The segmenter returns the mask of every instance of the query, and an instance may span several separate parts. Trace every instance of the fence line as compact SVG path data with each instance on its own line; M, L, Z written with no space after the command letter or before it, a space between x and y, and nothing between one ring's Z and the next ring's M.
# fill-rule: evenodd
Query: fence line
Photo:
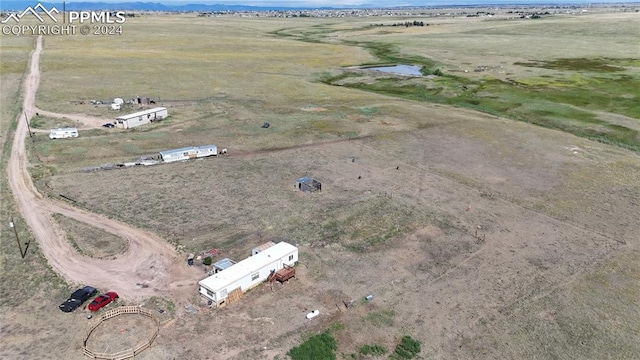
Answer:
M92 325L86 333L83 343L83 351L84 355L92 359L101 360L123 360L132 359L143 351L149 348L157 337L159 333L159 327L160 323L151 310L136 306L121 306L103 313ZM153 320L156 326L150 338L137 345L135 349L128 349L113 353L100 353L89 350L86 345L89 338L94 330L103 322L114 317L121 315L122 314L139 314L147 317Z

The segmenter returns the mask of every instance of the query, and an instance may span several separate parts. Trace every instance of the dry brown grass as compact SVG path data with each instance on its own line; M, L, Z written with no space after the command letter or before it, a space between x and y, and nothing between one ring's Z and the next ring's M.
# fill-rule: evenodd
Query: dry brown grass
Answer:
M127 240L77 221L58 214L54 214L54 219L64 231L65 235L67 239L77 251L87 256L97 258L112 258L126 251L128 247Z

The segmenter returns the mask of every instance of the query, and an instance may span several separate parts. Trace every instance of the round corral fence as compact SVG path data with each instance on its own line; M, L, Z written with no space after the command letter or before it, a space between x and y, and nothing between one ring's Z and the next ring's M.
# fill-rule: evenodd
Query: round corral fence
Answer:
M87 332L83 342L83 351L86 356L92 359L109 360L121 360L132 359L146 349L150 347L152 343L156 338L159 332L159 327L160 323L150 310L137 306L122 306L108 311L103 314L95 321ZM147 339L138 344L133 348L128 349L114 353L101 353L95 352L87 348L87 343L93 331L105 321L123 314L138 314L150 318L155 325L155 329L151 332L151 336Z

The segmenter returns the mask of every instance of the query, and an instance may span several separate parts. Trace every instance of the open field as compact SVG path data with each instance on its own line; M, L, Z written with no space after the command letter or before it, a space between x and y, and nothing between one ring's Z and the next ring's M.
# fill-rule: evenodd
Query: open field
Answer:
M63 202L60 193L76 201L73 205L155 233L179 250L180 257L214 247L238 262L262 242L284 240L300 246L300 262L295 279L283 285L262 285L247 293L240 302L219 310L209 309L191 282L180 298L157 297L134 301L156 311L162 323L159 337L140 359L285 359L286 352L312 334L331 329L338 342L338 359L357 359L361 346L379 344L391 350L404 334L421 341L423 359L635 359L640 352L640 251L638 244L640 201L640 57L636 49L640 30L638 15L601 11L597 14L531 19L427 17L427 27L371 27L371 23L413 21L415 17L375 19L201 18L191 14L128 17L122 37L46 36L40 64L42 78L36 99L37 108L63 114L82 114L112 121L116 112L90 104L89 99L151 97L171 112L167 120L130 130L81 128L78 139L50 141L46 133L37 133L27 146L32 178L42 196ZM48 266L36 241L31 242L26 259L21 259L11 229L3 225L0 318L0 357L16 359L55 358L82 359L82 339L89 323L83 310L68 315L55 308L77 284L69 284ZM21 99L21 80L34 39L2 37L1 117L3 154L8 154ZM89 257L115 257L126 248L127 240L56 213L52 217L73 248ZM228 155L177 163L85 173L83 167L131 161L170 148L206 144L230 149ZM373 74L353 67L404 60L442 71L444 76L418 78ZM32 238L2 177L2 220L14 217L21 240ZM112 350L140 324L123 323L120 333L101 328L93 347ZM304 194L294 189L295 179L308 174L322 181L322 193ZM40 116L32 119L41 130L67 121ZM321 315L309 321L303 315L317 308ZM351 300L357 305L347 310L342 303Z

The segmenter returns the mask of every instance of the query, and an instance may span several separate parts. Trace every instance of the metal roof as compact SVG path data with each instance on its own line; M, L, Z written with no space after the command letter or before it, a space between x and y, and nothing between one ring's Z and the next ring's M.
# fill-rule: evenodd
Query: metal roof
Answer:
M120 116L115 119L120 120L126 120L140 116L154 113L162 111L166 111L167 109L163 107L157 107L155 108L149 109L133 113Z
M304 177L303 177L296 179L296 181L302 183L307 183L312 182L315 180L312 177L306 176Z
M214 267L221 270L224 270L230 267L235 264L236 264L234 261L228 258L224 258L214 263L213 266Z
M181 153L191 151L197 151L197 148L193 147L186 147L182 148L174 149L162 151L158 152L163 156L169 155L170 154Z

